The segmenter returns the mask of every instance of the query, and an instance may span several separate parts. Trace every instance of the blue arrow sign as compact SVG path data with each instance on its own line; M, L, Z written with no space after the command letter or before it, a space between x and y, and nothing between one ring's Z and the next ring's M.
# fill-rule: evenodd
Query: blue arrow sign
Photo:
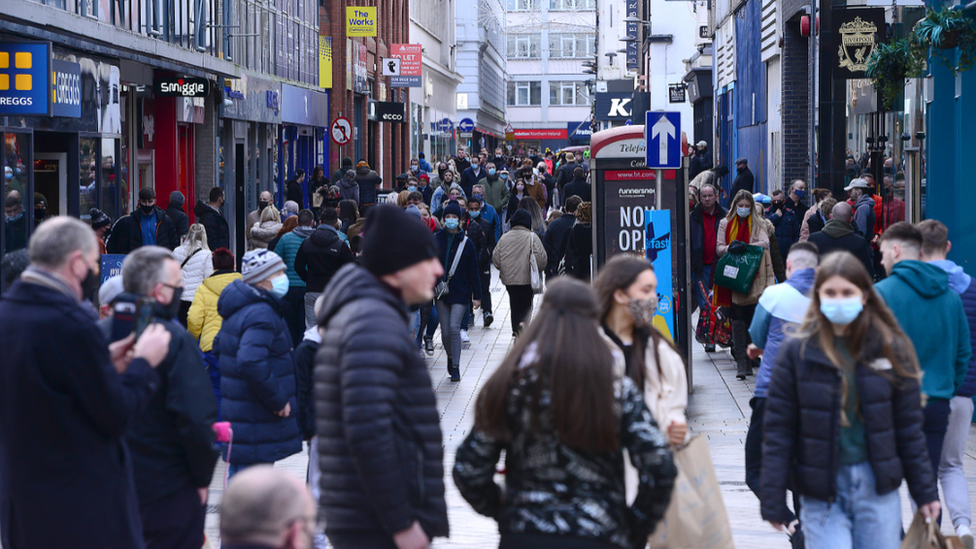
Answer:
M465 133L471 133L473 130L475 125L472 119L468 118L464 118L459 122L457 126L459 131Z
M447 133L453 131L453 122L449 118L445 118L438 122L437 129L442 132Z
M681 135L680 112L659 112L647 111L644 130L646 143L646 166L650 169L677 169L681 167Z

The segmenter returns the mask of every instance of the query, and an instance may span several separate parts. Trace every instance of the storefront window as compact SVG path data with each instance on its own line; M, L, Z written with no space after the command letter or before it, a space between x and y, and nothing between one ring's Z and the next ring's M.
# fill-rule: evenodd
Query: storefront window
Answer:
M0 135L4 135L4 153L3 164L4 168L5 226L5 234L4 251L12 251L25 248L29 234L26 208L32 201L25 199L29 192L29 168L31 160L30 134L5 133Z
M79 193L80 197L79 204L80 204L79 213L83 215L87 215L90 209L96 206L97 190L97 170L99 169L98 150L98 139L94 138L83 137L79 139L80 145L80 186Z
M101 141L101 184L102 210L111 216L116 215L117 199L117 193L116 144L116 140L112 138L103 138ZM86 211L82 210L82 215L85 215Z

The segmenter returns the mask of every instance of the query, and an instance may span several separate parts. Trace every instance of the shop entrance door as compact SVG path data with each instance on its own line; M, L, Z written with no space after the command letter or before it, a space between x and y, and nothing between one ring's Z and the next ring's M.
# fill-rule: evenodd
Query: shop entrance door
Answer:
M194 133L192 125L191 124L178 124L178 152L179 156L178 165L178 177L176 190L180 191L185 196L184 209L189 217L190 223L194 223L194 215L192 206L195 202L194 195L193 181L194 161L194 146L193 139ZM168 195L165 199L168 206Z
M68 214L67 186L67 153L35 153L34 176L35 192L41 193L47 200L46 210L48 216ZM80 213L87 220L88 211Z

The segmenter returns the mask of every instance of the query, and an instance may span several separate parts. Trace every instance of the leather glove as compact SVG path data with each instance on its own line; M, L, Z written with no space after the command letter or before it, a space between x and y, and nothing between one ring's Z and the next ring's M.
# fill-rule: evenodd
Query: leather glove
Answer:
M732 242L729 246L728 251L729 253L737 255L742 253L746 251L747 245L738 240Z

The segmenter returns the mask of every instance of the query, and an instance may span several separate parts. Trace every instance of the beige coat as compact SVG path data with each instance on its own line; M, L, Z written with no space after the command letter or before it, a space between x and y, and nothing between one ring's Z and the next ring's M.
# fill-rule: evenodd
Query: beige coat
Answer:
M681 357L663 338L658 345L659 365L655 363L654 349L646 348L644 360L646 365L644 395L645 402L662 432L666 432L668 426L672 423L687 424L686 410L688 403L688 385L685 365ZM624 353L610 338L603 334L611 349Z
M732 304L743 306L756 304L766 287L773 286L776 282L770 252L770 238L767 225L768 221L761 218L757 218L761 223L754 223L749 245L759 246L765 249L760 267L754 280L750 293L747 295L732 291ZM716 254L719 258L724 255L728 249L725 236L728 223L728 218L720 220L717 237Z
M255 249L260 248L267 249L269 243L278 233L282 226L282 222L266 221L253 226L250 233L250 239Z
M529 285L531 281L530 259L533 255L540 274L542 274L547 265L548 259L544 246L538 236L533 232L525 227L515 226L501 237L492 255L492 264L499 269L499 278L505 286L524 285Z

